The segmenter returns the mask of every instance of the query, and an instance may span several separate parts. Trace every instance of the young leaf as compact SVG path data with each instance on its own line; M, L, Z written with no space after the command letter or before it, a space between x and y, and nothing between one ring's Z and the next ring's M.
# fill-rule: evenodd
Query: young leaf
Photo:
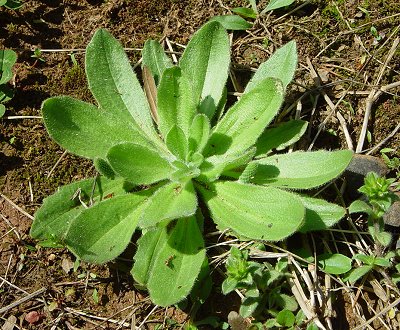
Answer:
M174 125L167 134L165 140L166 145L169 151L175 156L179 159L185 161L188 153L188 142L184 132L183 131L179 126Z
M249 29L254 25L241 17L237 15L223 15L221 16L215 16L210 19L210 21L215 21L220 23L225 29L230 30L245 30Z
M148 199L149 192L145 191L141 193L133 193L114 197L107 199L84 210L74 219L65 238L65 242L69 249L77 255L82 260L89 262L101 264L114 259L124 251L132 237L134 231L135 231L144 202Z
M189 130L189 151L194 153L197 152L201 153L206 145L209 137L210 131L210 122L207 116L203 114L197 114L194 118Z
M357 213L363 213L372 214L373 211L370 205L369 206L366 202L359 200L355 200L357 201L354 201L350 204L349 209L348 208L350 214Z
M261 13L261 15L265 14L267 11L271 11L272 10L277 9L288 6L294 2L294 0L270 0L269 4L267 6Z
M143 228L153 226L162 221L191 216L196 212L197 206L197 199L192 182L188 180L185 184L173 182L165 185L157 190L157 191L149 200L140 219L139 226Z
M281 123L277 126L278 127L266 129L257 141L256 145L257 149L256 155L267 154L273 149L280 151L296 142L302 137L306 130L308 123L302 120L291 120L287 122Z
M276 155L264 158L256 161L259 165L256 173L251 182L253 183L295 189L308 189L317 187L335 178L343 172L348 165L352 158L353 154L351 150L327 151L322 150L313 152L303 152L299 151L287 154Z
M277 113L283 101L283 89L281 83L277 80L272 78L268 78L260 82L248 93L244 94L236 104L228 110L228 111L215 127L207 145L205 151L206 155L222 155L226 153L231 154L242 152L254 145L261 134Z
M134 258L135 262L131 273L136 281L147 286L153 302L158 305L165 306L171 305L180 301L189 294L199 273L205 257L204 242L196 219L193 215L192 217L179 219L172 230L167 227L163 227L148 231L138 240L138 249Z
M230 181L218 182L218 181L206 187L197 184L196 187L203 197L215 221L221 230L229 228L241 235L254 239L261 239L271 241L276 241L281 240L294 233L299 227L303 221L305 210L300 199L294 194L272 187L265 187L257 186Z
M101 108L109 112L113 112L116 116L120 117L122 122L126 120L133 123L138 131L142 132L149 139L161 147L161 142L154 128L151 116L148 102L132 68L128 58L121 44L107 31L103 29L98 29L87 47L85 61L88 84L93 95Z
M181 69L177 67L173 67L165 70L162 76L158 89L157 100L158 98L158 109L159 121L158 126L161 133L165 138L170 129L175 125L179 126L185 134L188 134L190 126L196 113L196 108L197 104L193 98L192 85L186 76L182 74Z
M142 52L142 58L143 58L142 62L143 66L147 66L153 76L156 85L158 85L165 70L173 66L171 59L165 54L164 50L160 44L160 43L154 40L147 40L144 45Z
M295 315L290 311L285 309L279 312L276 317L276 321L278 322L280 326L288 327L292 327L294 325L295 321Z
M142 137L129 122L124 121L114 115L113 113L107 112L88 103L66 96L48 98L42 105L42 113L44 122L49 135L61 146L71 152L80 156L92 159L99 157L104 158L111 147L116 144L127 141L134 141L139 144L146 145L150 143Z
M293 78L297 64L297 54L296 45L295 41L291 41L286 44L280 48L275 51L272 55L266 62L262 63L246 87L245 92L246 94L256 87L258 83L268 77L272 77L281 80L283 84L284 90Z
M352 260L346 256L345 256L341 254L335 254L325 253L327 254L322 254L317 257L319 267L321 267L326 273L331 274L343 274L347 272L351 269L351 266Z
M179 65L182 70L183 75L188 78L192 86L193 99L196 104L200 101L200 112L206 114L211 120L215 112L221 98L228 75L228 71L230 62L230 49L228 36L224 28L217 22L208 22L196 32L188 44L180 60Z
M41 240L52 240L61 243L73 219L84 209L82 202L89 204L91 198L94 202L98 202L110 194L116 196L127 193L123 186L124 180L120 179L111 180L103 177L98 177L97 179L91 178L69 184L62 187L54 194L44 199L43 204L35 214L35 219L30 230L30 234L33 238Z
M94 161L94 165L97 171L102 175L110 179L114 179L115 177L115 173L113 169L111 167L109 163L105 160L101 158L95 158Z
M344 217L345 213L345 209L335 204L319 199L309 197L305 196L299 196L303 203L306 209L305 220L303 224L299 229L300 232L305 233L311 231L324 230L335 225L338 221Z
M237 8L232 8L232 12L246 18L250 18L254 19L257 17L257 13L251 8L241 7L235 7Z
M137 184L151 184L168 178L172 174L173 169L167 160L163 158L155 151L137 144L131 143L122 143L114 146L110 149L107 155L107 158L114 171L128 181Z
M368 273L373 269L373 266L369 265L363 265L361 266L353 269L343 276L342 280L345 282L348 281L351 283L353 283Z

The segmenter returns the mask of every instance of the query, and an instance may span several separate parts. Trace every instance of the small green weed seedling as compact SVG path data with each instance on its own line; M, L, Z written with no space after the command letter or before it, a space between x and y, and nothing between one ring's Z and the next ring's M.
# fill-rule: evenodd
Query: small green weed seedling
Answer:
M291 5L295 0L271 0L265 8L260 12L257 7L257 0L248 0L250 8L246 7L237 7L232 9L233 14L234 13L238 15L228 15L216 16L212 18L213 21L217 21L221 23L226 29L233 30L246 30L252 27L254 25L245 19L255 19L259 16L264 16L267 12L281 8Z
M12 50L6 49L4 50L0 50L0 119L4 114L6 109L4 103L8 101L12 98L14 93L9 86L8 83L13 77L12 67L16 63L17 57L16 53Z
M389 188L395 181L395 179L388 179L378 176L374 171L367 174L364 180L364 185L358 189L362 193L366 196L367 202L360 200L355 201L350 205L349 210L350 213L356 213L363 212L368 214L368 230L375 242L385 247L390 244L392 237L390 233L384 231L384 226L383 215L388 211L390 207L397 198L396 194L389 190Z
M16 0L0 0L0 7L3 6L6 8L15 10L21 8L23 4L22 1Z
M344 281L348 281L354 283L361 278L375 269L380 268L386 269L392 267L391 259L395 257L395 252L390 251L383 257L378 257L369 255L361 254L357 254L353 256L353 260L359 260L363 265L360 266L349 271L343 278Z
M385 148L380 151L382 158L387 166L390 170L395 172L396 178L398 181L400 178L400 158L393 156L395 157L389 157L388 154L396 151L395 149L389 148Z
M136 243L137 248L131 273L136 281L147 288L154 303L163 306L179 302L191 292L197 278L208 278L203 235L203 214L221 230L227 229L241 237L258 240L280 241L296 232L325 229L339 221L346 213L342 207L319 199L307 197L293 192L317 187L335 178L346 168L352 157L349 150L281 153L272 154L299 140L305 130L306 122L294 120L266 129L282 106L286 87L293 77L297 61L296 46L294 40L283 46L266 62L262 64L249 83L240 99L230 109L224 110L227 92L225 87L230 63L229 37L225 29L217 22L207 22L191 39L177 65L173 65L157 41L146 41L143 51L144 93L121 44L105 30L98 30L87 47L85 66L89 86L98 106L66 96L48 98L42 105L43 120L50 136L63 147L73 153L93 160L100 176L66 185L46 199L35 215L30 234L44 245L66 246L84 262L103 263L115 259L127 248L135 231L142 235Z

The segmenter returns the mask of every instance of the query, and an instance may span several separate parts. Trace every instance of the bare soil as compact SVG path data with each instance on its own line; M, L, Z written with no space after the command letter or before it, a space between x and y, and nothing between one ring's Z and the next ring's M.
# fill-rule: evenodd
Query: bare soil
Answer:
M107 329L128 328L133 324L148 329L181 327L188 319L191 307L158 309L150 303L145 291L137 289L129 275L129 264L121 262L98 266L83 264L74 270L74 256L66 250L40 248L29 236L32 216L47 195L51 194L61 185L96 174L91 162L66 153L48 137L40 118L22 118L26 116L40 116L40 105L49 96L68 95L87 101L93 101L85 80L84 67L84 50L95 30L101 27L107 28L125 46L134 65L140 58L140 50L146 39L170 40L175 51L179 52L196 30L212 16L230 13L229 8L247 5L246 1L163 0L159 1L131 0L75 0L30 0L19 10L13 11L0 7L0 47L15 49L18 59L12 84L16 95L7 105L6 115L0 123L0 309L44 287L40 294L0 314L1 324L14 316L16 320L15 328L57 329ZM295 81L289 90L285 107L285 118L294 117L296 108L301 110L301 117L310 121L310 130L300 146L307 148L313 143L313 149L334 149L351 147L343 132L346 128L355 149L359 138L366 106L366 98L372 89L387 86L400 80L400 48L395 49L389 62L385 63L400 26L400 6L397 0L357 1L314 1L291 13L300 2L261 18L247 32L234 32L232 39L232 69L238 83L244 87L251 74L251 70L267 59L273 51L294 38L298 44L299 64ZM362 149L367 151L389 136L400 122L399 86L390 89L374 102L368 126L369 136ZM236 296L213 295L198 317L216 316L225 321L230 310L237 310L239 302ZM355 328L361 321L348 298L344 296L337 300L341 308L336 308L338 329ZM400 134L395 134L381 146L398 150L391 155L399 157ZM322 89L317 87L311 75L308 59L321 78ZM25 319L30 312L36 312L39 320L32 325ZM324 91L337 108L332 111L320 91ZM372 24L381 35L379 41L370 31ZM35 48L43 50L40 58L31 57ZM345 126L338 118L337 111L344 117ZM260 1L260 8L264 8L267 2ZM379 329L380 323L373 323L373 328ZM380 156L378 147L372 154ZM221 278L216 276L214 281L221 282Z

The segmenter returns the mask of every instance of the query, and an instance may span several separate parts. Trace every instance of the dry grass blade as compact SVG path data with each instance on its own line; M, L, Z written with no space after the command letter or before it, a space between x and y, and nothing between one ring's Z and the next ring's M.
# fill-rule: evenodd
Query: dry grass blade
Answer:
M153 77L151 73L149 68L147 66L143 66L142 72L143 74L143 80L145 93L150 106L151 115L155 123L158 123L157 101L157 88Z
M9 305L2 308L0 308L0 314L4 313L15 307L19 306L19 305L28 301L34 298L39 295L40 295L46 291L46 288L42 288L18 300L13 303L9 304Z

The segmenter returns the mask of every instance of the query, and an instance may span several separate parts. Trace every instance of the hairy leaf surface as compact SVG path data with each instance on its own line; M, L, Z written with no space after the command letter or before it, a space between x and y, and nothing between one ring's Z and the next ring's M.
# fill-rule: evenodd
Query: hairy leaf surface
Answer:
M221 155L226 153L231 154L242 152L254 145L261 134L277 113L279 110L283 100L283 89L281 84L277 79L268 78L260 82L260 83L248 93L244 94L236 104L229 109L213 130L205 151L206 155Z
M164 138L174 125L180 127L186 135L188 135L189 129L197 110L197 104L193 98L192 85L186 76L182 74L181 69L177 67L173 67L165 70L160 83L157 96L158 102L158 110L159 120L158 127Z
M306 232L318 230L324 230L335 225L339 221L345 216L345 209L338 205L320 199L303 196L299 196L304 205L306 209L305 220L303 224L299 229L299 231L304 233Z
M54 194L44 199L43 204L35 214L35 220L32 225L30 232L31 236L36 239L53 241L61 243L73 220L84 208L83 203L89 205L91 197L94 202L99 202L108 195L119 195L127 193L124 187L124 179L119 179L111 180L104 177L98 177L97 179L91 178L69 184L62 187Z
M256 145L257 149L256 155L266 154L272 150L272 149L281 150L295 143L302 137L306 130L308 122L301 120L292 120L279 124L277 127L266 129L257 141Z
M130 123L122 120L111 113L102 110L88 103L66 96L48 98L42 105L42 112L45 125L47 130L52 138L60 145L64 148L73 153L88 158L93 159L97 157L104 158L111 147L118 143L129 141L134 141L139 144L150 146L149 142L142 138L141 136Z
M235 15L222 15L220 16L215 16L210 19L210 21L216 21L220 23L225 29L230 30L246 30L252 27L254 25L243 18L241 16Z
M156 85L158 85L165 70L173 66L171 59L165 54L164 50L160 44L160 43L154 40L147 40L144 45L142 52L142 64L148 67L154 78Z
M114 171L127 180L135 184L151 184L168 178L173 170L168 161L160 156L157 152L145 147L132 143L121 143L111 148L107 154L107 158Z
M65 238L65 242L69 249L77 255L81 259L85 261L100 264L116 258L124 251L132 237L137 225L144 203L149 196L149 191L141 191L143 192L116 196L95 204L91 207L82 211L74 220L71 225Z
M268 77L272 77L281 80L283 84L284 90L293 78L297 64L297 54L296 45L295 41L291 41L286 44L280 48L275 51L268 60L262 63L246 87L245 92L246 93L250 92L254 88L263 80Z
M160 147L162 148L161 142L154 128L150 112L149 105L139 82L132 68L128 58L121 44L107 31L103 29L98 29L87 47L85 61L87 77L89 88L101 108L108 112L112 112L123 120L127 120L135 124L137 130Z
M245 236L252 239L261 239L271 241L276 241L281 240L292 234L302 225L305 213L305 210L301 201L296 195L273 187L267 187L257 186L230 181L220 182L217 181L208 188L197 184L196 187L203 196L214 220L218 225L221 230L229 228L241 235Z
M178 183L174 182L165 185L157 190L147 203L139 223L140 227L147 227L154 226L161 221L169 219L170 220L178 218L187 217L192 215L196 212L197 206L197 199L192 182L190 181L184 183Z
M192 86L193 99L196 104L200 101L199 111L206 114L210 119L213 117L222 95L228 75L228 71L230 62L230 49L228 36L224 28L217 22L208 22L199 30L195 33L186 48L180 60L179 65L182 70L184 76L188 78Z
M207 116L203 114L197 114L194 118L189 130L189 151L194 153L197 152L202 152L207 143L209 137L210 131L210 122Z
M188 153L188 141L185 134L182 129L178 126L174 125L170 130L166 136L165 142L169 151L175 156L179 159L185 161Z
M256 173L254 177L251 181L253 183L275 186L284 188L301 189L308 189L317 187L335 178L345 170L352 158L353 153L349 150L329 151L303 152L299 151L287 154L276 155L264 158L256 161L259 165Z
M204 243L196 218L192 217L179 219L173 228L163 227L148 231L138 240L138 249L134 258L135 262L131 273L136 281L147 286L153 301L156 305L166 306L174 304L180 301L189 294L200 271L205 256Z

